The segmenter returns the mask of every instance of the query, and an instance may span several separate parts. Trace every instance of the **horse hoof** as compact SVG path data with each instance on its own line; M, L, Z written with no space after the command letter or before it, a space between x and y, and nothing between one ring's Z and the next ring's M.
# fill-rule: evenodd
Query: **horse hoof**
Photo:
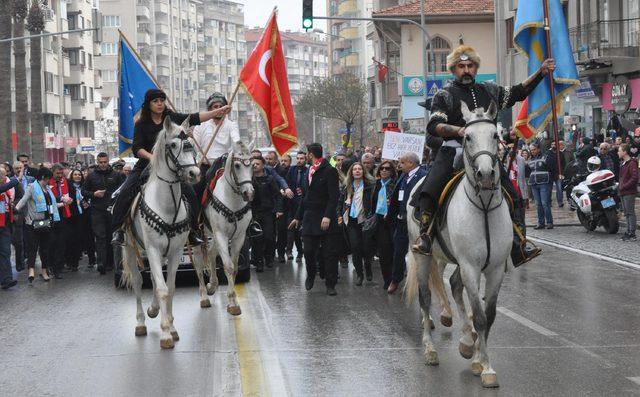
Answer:
M462 357L466 359L471 359L473 355L474 351L474 346L469 346L462 343L459 343L459 352Z
M161 339L160 344L161 348L164 349L173 349L175 344L173 338L170 338L166 339Z
M211 303L209 299L208 298L200 301L200 307L203 308L207 308L211 307Z
M437 352L433 351L431 351L426 353L425 358L426 356L426 364L430 366L438 366L439 364L439 360Z
M471 366L471 370L474 376L480 376L482 373L483 369L482 365L478 362L473 362Z
M481 377L482 386L485 388L498 388L499 384L497 380L497 376L494 372L489 374L482 374Z
M215 293L217 289L217 286L215 286L210 283L209 282L206 286L207 295L209 296L213 296Z
M453 322L452 317L450 316L441 315L440 320L441 324L445 327L451 327Z
M151 306L150 306L147 311L147 314L149 318L156 318L159 312L159 308L155 308Z
M145 325L140 325L142 326L136 326L135 331L135 336L146 336L147 334L147 329Z
M433 330L435 329L435 325L433 321L430 319L428 321L429 327L432 331Z
M171 332L172 340L175 341L179 341L179 336L177 331L171 331L170 334Z
M241 314L241 310L239 306L228 306L227 308L227 312L232 315L236 316Z

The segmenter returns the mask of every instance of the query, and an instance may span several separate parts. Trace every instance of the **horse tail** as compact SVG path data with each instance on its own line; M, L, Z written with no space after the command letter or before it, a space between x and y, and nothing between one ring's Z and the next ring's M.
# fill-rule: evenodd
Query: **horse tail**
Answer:
M127 252L132 249L129 247L123 247L124 254L122 260L122 273L120 281L120 287L123 287L130 291L133 285L133 278L132 269L131 265L130 260L132 256L130 252Z
M428 279L429 288L438 298L440 302L442 307L449 313L453 313L449 303L448 297L446 293L445 288L443 281L443 275L440 271L440 267L438 263L433 263L430 269Z
M419 287L418 278L418 264L413 253L414 252L409 251L407 257L407 275L404 288L404 295L405 301L408 306L412 304L414 299L418 292Z

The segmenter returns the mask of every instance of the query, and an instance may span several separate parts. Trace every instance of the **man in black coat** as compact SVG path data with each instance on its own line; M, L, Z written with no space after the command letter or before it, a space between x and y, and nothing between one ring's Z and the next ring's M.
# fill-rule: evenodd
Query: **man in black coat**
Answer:
M306 153L299 151L296 156L296 166L290 166L286 179L288 185L294 193L294 197L288 202L287 215L287 226L295 219L298 208L303 200L308 183L308 173ZM289 260L293 259L292 249L295 242L297 252L296 262L302 261L303 253L302 239L300 230L290 230L288 232L286 252Z
M83 188L82 195L86 198L91 200L91 219L92 229L95 236L98 267L98 271L104 275L108 269L113 269L113 251L109 239L112 234L112 215L108 208L110 204L112 193L123 183L126 178L124 174L116 172L109 164L109 159L107 154L102 152L96 157L97 168L87 176Z
M333 296L337 295L335 288L338 272L338 262L341 231L337 221L337 212L339 192L339 184L337 172L323 156L323 147L318 143L313 143L307 146L307 161L311 166L308 172L306 194L298 208L295 218L288 227L295 229L302 223L302 234L307 275L305 287L308 291L313 288L317 267L319 254L323 256L322 264L324 268L325 283L328 295Z

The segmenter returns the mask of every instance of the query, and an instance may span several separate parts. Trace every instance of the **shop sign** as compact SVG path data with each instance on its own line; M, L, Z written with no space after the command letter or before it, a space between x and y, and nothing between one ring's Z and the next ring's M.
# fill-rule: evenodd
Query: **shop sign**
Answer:
M611 102L615 112L621 115L627 112L629 108L631 101L631 91L628 79L624 76L618 76L612 86L611 91Z

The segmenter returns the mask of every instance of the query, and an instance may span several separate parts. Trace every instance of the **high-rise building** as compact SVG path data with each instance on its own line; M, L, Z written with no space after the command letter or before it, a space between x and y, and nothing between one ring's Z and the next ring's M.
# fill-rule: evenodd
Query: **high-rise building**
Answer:
M94 42L95 35L90 32L42 37L42 100L45 140L45 159L52 162L66 160L76 160L89 161L89 154L96 154L90 144L93 139L96 116L95 89L101 84L99 74L94 68L96 51L97 47ZM76 29L91 28L93 24L93 4L84 0L56 0L42 6L45 20L44 34ZM29 70L30 42L26 41L26 65Z
M367 38L367 29L370 24L365 21L329 20L327 24L328 28L329 70L331 76L347 73L366 78L368 66L372 64L371 58L373 54L372 44ZM375 0L327 0L327 7L328 15L332 17L371 17Z

